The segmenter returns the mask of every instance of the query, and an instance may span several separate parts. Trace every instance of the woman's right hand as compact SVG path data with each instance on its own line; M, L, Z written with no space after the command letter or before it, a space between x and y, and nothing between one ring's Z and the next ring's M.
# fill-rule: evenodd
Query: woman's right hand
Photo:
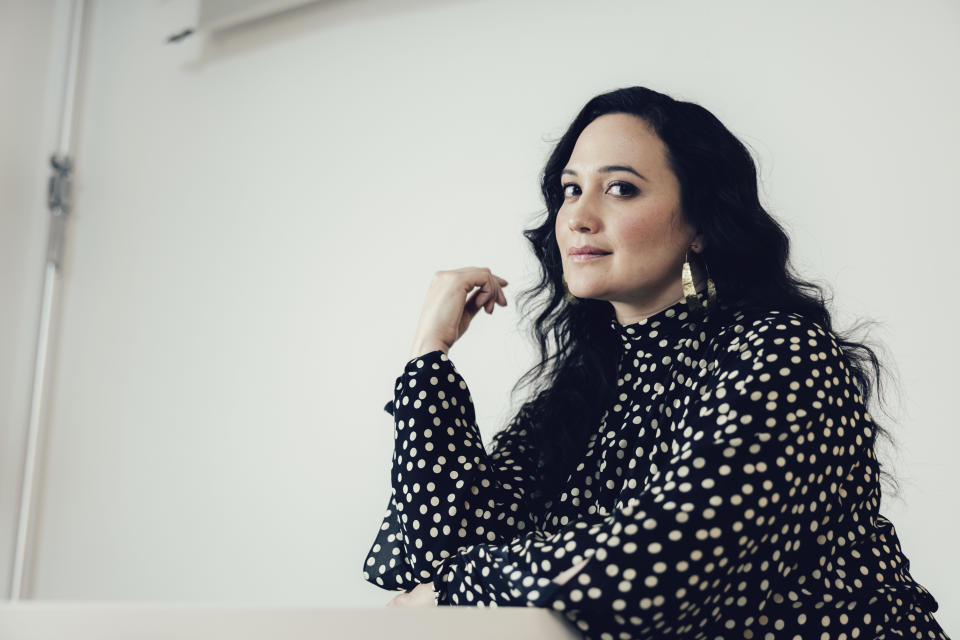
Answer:
M454 342L463 335L475 315L484 307L489 315L497 303L506 306L507 302L502 289L509 283L484 267L466 267L458 269L436 272L431 280L420 317L410 359L438 349L448 353Z

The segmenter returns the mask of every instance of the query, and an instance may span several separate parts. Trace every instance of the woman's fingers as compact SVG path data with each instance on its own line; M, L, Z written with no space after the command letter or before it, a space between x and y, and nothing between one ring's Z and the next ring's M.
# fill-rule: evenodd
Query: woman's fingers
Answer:
M490 290L483 293L483 299L479 304L483 305L488 314L491 314L496 304L500 304L506 307L506 299L502 289L506 284L505 280L496 276L492 276L491 281L491 286Z
M423 583L418 585L409 592L400 593L388 602L386 606L393 607L436 606L434 586L430 583Z
M475 296L472 302L472 307L478 311L483 307L488 314L492 313L494 305L502 299L505 304L505 297L502 292L500 281L504 279L491 275L490 278L485 282L479 285L479 288L474 291Z
M496 286L491 279L491 280L481 288L482 292L478 298L478 306L482 306L488 314L491 312L490 305L490 301L495 292Z
M498 281L497 286L491 297L490 309L492 310L495 304L500 304L504 306L506 305L506 299L502 288L506 285L502 278L497 278Z
M446 352L464 333L475 315L482 307L490 315L497 303L506 306L506 298L502 289L508 284L507 280L495 275L487 267L465 267L460 269L436 272L430 282L416 331L411 357L418 355L426 349L441 349Z
M473 278L470 286L481 286L488 283L494 289L500 288L509 284L507 280L492 273L489 268L470 267L465 269Z
M507 300L504 292L503 287L507 285L505 280L497 289L496 294L495 301L503 306L507 306Z

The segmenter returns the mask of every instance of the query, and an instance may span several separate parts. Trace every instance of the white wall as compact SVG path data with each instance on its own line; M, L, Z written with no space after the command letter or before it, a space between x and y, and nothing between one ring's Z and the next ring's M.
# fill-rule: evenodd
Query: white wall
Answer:
M65 270L31 596L49 598L348 605L385 603L389 595L363 582L359 572L388 498L392 424L383 407L407 358L427 282L434 270L484 264L509 280L508 297L531 282L535 265L520 234L540 210L537 176L554 141L586 100L603 91L638 83L706 106L757 153L766 205L789 228L803 273L834 285L840 327L862 315L883 321L889 366L899 367L903 391L896 470L904 483L904 502L885 499L882 511L895 523L915 577L939 598L943 626L957 629L958 563L951 534L958 525L953 454L959 443L953 404L960 353L955 326L956 171L959 165L958 6L953 2L724 3L384 0L329 2L211 39L196 35L174 45L163 40L193 22L195 3L188 1L94 2L78 146L77 200ZM508 390L534 357L512 304L478 320L450 355L471 386L482 430L489 438L513 412ZM19 317L36 318L42 240L16 221L37 211L12 208L3 194L5 225L32 247L30 269L2 281L2 294ZM21 443L29 359L22 356L0 392L20 409L3 424L6 443ZM3 521L11 532L15 487L4 472ZM32 342L34 327L15 324L17 346ZM3 469L19 465L20 450L3 448ZM30 172L42 155L27 147L22 160Z
M46 246L46 183L49 173L49 155L57 149L59 133L59 113L66 44L58 42L55 37L66 32L69 11L56 11L54 0L9 2L0 0L0 551L0 591L6 595L12 568L26 431Z

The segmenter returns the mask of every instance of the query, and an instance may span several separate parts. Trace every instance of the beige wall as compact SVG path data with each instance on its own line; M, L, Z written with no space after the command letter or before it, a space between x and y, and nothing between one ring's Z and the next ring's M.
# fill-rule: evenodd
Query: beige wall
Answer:
M360 579L361 565L387 501L392 425L383 407L408 354L425 288L433 270L486 265L511 281L507 296L529 284L534 266L520 234L541 206L536 177L554 140L589 96L637 83L704 104L756 151L767 207L788 226L803 273L834 284L840 327L861 315L876 318L903 383L898 466L906 502L884 500L917 577L941 601L943 626L957 628L958 564L951 535L958 525L953 453L960 444L953 405L960 349L956 335L955 254L960 92L956 78L958 7L953 3L816 2L773 7L767 2L582 3L432 0L332 2L212 39L197 34L176 45L163 40L193 22L193 1L93 2L86 90L78 131L77 201L65 266L32 593L37 598L104 599L343 605L383 603L388 596ZM38 226L50 139L41 117L43 88L32 74L16 80L23 102L4 99L0 130L17 140L18 152L2 151L25 177L3 192L2 354L2 540L11 551L45 232ZM491 436L510 414L509 389L533 357L512 306L478 320L450 355L470 385L484 435ZM41 38L0 39L5 57L16 53L42 74L51 48L53 5L2 5L38 27Z

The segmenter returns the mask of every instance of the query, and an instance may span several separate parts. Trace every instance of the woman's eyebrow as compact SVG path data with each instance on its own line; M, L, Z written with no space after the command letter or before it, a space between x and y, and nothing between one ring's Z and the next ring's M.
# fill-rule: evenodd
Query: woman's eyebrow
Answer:
M633 174L645 181L650 182L646 177L639 173L631 167L626 165L608 165L600 168L598 172L605 173L620 171L625 171ZM570 169L564 169L561 174L568 174L576 176L578 175L576 172Z

